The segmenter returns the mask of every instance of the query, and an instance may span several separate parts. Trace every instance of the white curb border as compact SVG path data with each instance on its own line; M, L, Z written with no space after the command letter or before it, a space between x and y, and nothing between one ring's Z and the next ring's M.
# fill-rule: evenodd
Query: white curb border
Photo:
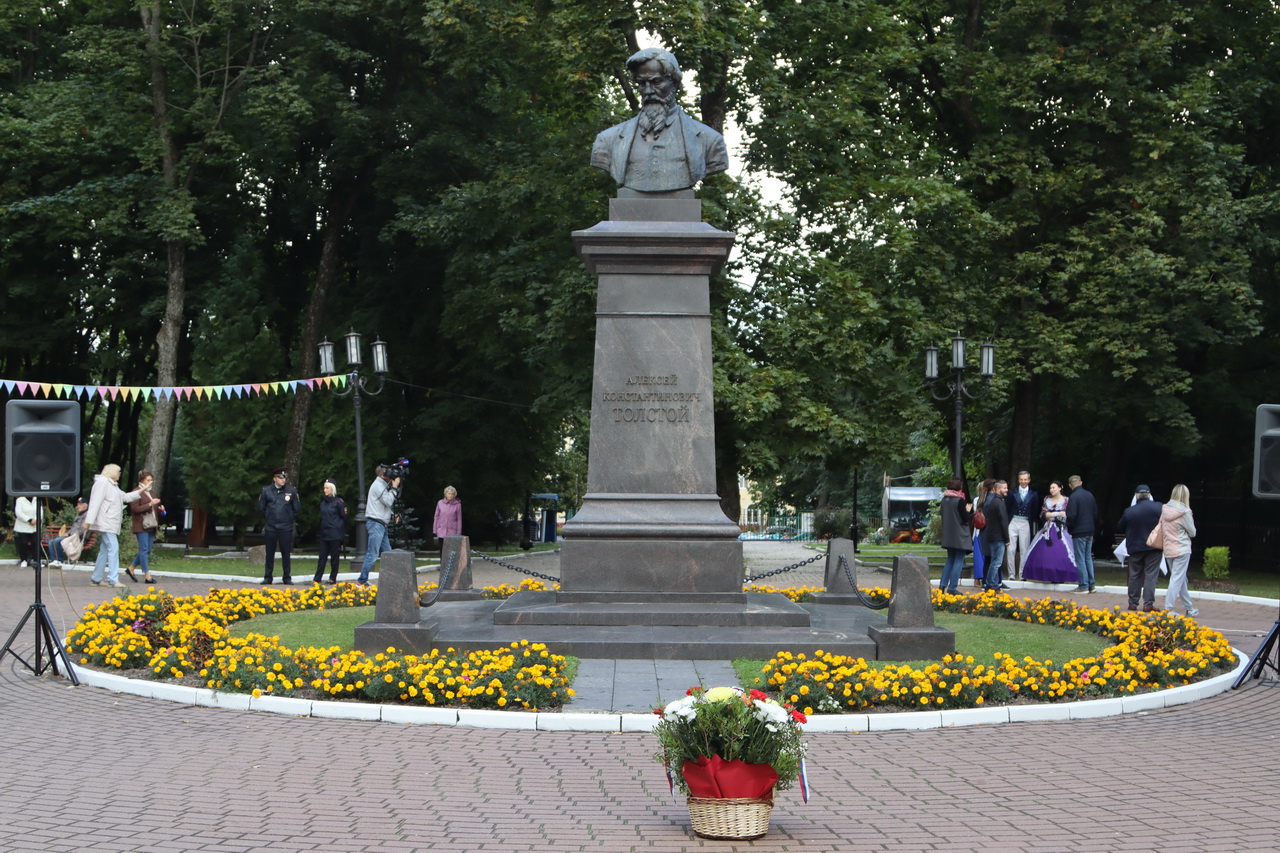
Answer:
M76 673L83 684L118 692L198 706L257 711L305 717L492 729L564 732L648 732L657 724L657 715L629 713L533 712L403 706L239 694L124 677L75 664ZM1234 671L1200 682L1139 695L1066 703L1045 703L969 709L861 714L812 714L802 728L809 733L918 730L1016 722L1087 719L1144 712L1191 702L1225 692L1251 663L1251 659L1233 648L1240 662Z

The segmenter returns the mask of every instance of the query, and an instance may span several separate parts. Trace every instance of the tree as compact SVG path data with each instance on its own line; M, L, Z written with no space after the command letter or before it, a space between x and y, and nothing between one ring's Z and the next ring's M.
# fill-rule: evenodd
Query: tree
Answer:
M163 246L166 263L165 307L157 336L157 385L179 385L179 348L186 322L187 248L202 241L192 186L207 157L223 142L224 123L233 102L260 60L272 33L271 5L257 0L237 0L204 6L192 0L150 0L139 5L151 88L151 111L155 132L155 149L163 191L152 214L152 227ZM171 395L156 400L146 464L160 482L164 480L178 401Z
M805 236L805 255L903 305L920 304L899 321L921 324L905 341L917 346L958 328L998 340L1003 380L1014 379L1008 466L1029 467L1040 413L1057 401L1047 440L1078 424L1103 423L1113 444L1134 431L1185 453L1199 445L1199 424L1182 399L1196 379L1182 355L1195 346L1241 343L1260 329L1248 252L1256 224L1241 193L1249 172L1234 128L1254 97L1225 89L1222 77L1245 63L1232 34L1254 27L1274 28L1275 10L1268 4L898 3L762 3L758 9L762 24L743 73L755 98L739 113L758 112L748 129L750 163L784 178Z

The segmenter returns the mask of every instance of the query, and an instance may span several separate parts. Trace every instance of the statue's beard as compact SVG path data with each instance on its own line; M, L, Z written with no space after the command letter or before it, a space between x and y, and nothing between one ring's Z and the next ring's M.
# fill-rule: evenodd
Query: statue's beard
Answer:
M667 126L667 119L676 110L676 98L673 96L666 100L656 97L647 98L643 104L639 116L639 128L642 139L658 139Z

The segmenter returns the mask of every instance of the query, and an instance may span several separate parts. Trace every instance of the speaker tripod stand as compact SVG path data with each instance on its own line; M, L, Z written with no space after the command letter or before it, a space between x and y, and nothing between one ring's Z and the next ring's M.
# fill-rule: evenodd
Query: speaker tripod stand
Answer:
M8 654L14 657L36 676L41 676L51 668L55 675L59 674L58 661L59 656L65 666L66 676L74 686L80 684L63 645L52 625L49 615L42 600L43 547L38 547L34 565L35 581L35 599L9 637L0 653L0 661ZM28 661L12 648L23 627L35 616L35 649L33 661ZM43 530L43 516L39 500L37 500L36 521L37 531ZM44 655L47 648L47 661Z
M1238 677L1231 689L1238 689L1248 680L1262 678L1264 669L1271 669L1278 677L1280 674L1280 619L1278 619L1267 637L1259 648L1249 665ZM1280 683L1280 678L1269 677L1263 678L1264 682ZM1273 653L1276 660L1272 661Z

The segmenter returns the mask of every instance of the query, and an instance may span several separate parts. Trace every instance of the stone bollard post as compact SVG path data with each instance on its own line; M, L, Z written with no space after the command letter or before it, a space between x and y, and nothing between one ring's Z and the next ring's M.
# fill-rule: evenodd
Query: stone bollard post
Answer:
M375 621L379 623L417 623L419 619L419 599L413 553L405 550L393 550L382 554L379 570L378 590L375 609Z
M843 556L848 562L850 572L856 576L856 560L853 541L849 539L836 537L830 540L824 574L824 591L813 596L814 602L822 604L835 604L864 606L861 601L855 594L847 576L840 564L840 557Z
M374 620L358 626L354 629L354 647L368 654L383 652L390 648L405 652L426 652L429 648L438 628L438 622L424 619L419 603L418 586L413 553L405 550L393 550L382 554L381 559Z
M439 601L454 601L477 600L482 598L482 592L473 589L473 585L469 541L469 536L449 536L444 538L444 544L441 552L440 575L440 582L444 582L444 574L450 561L456 553L456 560L446 588L441 593Z
M888 625L893 628L933 628L935 623L931 596L932 592L927 559L917 555L908 554L895 557L890 602L888 609Z
M907 554L895 558L887 627L872 626L868 630L869 637L877 643L877 660L908 660L939 659L944 655L955 651L955 632L935 626L927 559L918 555Z

